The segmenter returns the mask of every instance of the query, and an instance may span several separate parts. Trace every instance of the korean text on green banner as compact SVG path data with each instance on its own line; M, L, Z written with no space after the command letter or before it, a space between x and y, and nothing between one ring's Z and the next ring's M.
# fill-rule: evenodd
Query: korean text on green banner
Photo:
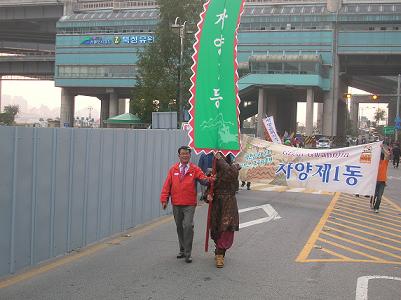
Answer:
M218 150L225 154L231 153L237 155L240 150L239 117L239 106L240 100L238 95L237 50L237 34L241 16L244 6L244 0L210 0L204 4L204 10L201 15L201 19L198 25L198 30L194 47L195 52L193 56L194 63L192 67L193 74L191 78L192 83L190 104L191 108L189 112L191 117L190 122L191 129L189 133L190 139L189 145L197 153L204 151L208 153L214 150Z
M332 192L341 192L366 195L374 195L381 150L381 142L372 143L344 148L332 149L306 149L287 146L266 141L242 135L242 143L243 151L238 155L236 160L242 168L240 172L240 180L269 185L275 185L293 188L304 188Z

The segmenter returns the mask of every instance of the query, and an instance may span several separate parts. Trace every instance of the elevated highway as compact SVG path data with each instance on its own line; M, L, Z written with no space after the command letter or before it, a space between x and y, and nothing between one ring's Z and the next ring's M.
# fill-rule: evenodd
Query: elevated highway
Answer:
M351 86L379 94L392 93L396 87L395 77L401 68L401 0L247 0L239 34L239 63L249 66L239 84L245 86L242 99L250 105L243 107L244 117L257 114L260 99L268 97L260 92L267 89L272 96L286 103L311 99L325 106L322 131L327 135L341 134L344 130L341 123L345 109L341 97L347 86ZM110 41L116 36L123 37L127 34L135 37L138 33L135 28L140 27L142 31L151 34L158 19L156 1L137 1L41 0L37 1L0 0L0 52L13 55L0 58L0 76L21 75L42 78L55 75L55 85L80 91L87 87L104 86L106 91L123 84L125 89L135 83L134 66L129 66L124 72L124 80L115 75L112 67L107 69L100 64L107 58L114 62L117 67L122 64L122 46L103 49L81 45L85 37L99 37ZM276 109L291 113L290 121L282 124L277 124L280 129L294 130L296 125L294 115L297 108L284 106ZM132 15L129 27L123 28L117 24L120 15ZM125 48L124 56L135 64L137 56ZM303 58L316 55L317 60L312 64ZM107 31L99 31L97 23L107 26ZM92 93L86 89L87 96L98 96L98 89ZM55 51L56 35L58 39L59 52ZM114 82L109 86L103 85L112 78ZM261 57L259 61L251 61L254 56ZM289 62L288 57L299 57ZM78 54L81 60L74 60ZM308 131L313 129L309 123ZM134 11L142 13L124 13ZM75 69L74 77L70 74Z

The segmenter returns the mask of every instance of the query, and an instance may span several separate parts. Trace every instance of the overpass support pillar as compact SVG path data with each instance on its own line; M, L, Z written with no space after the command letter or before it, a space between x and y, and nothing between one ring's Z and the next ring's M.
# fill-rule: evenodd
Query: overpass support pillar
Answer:
M117 94L115 91L114 91L109 94L109 117L113 117L117 115L118 115L118 111L119 105Z
M263 88L259 88L258 103L258 114L257 133L256 131L257 137L262 138L264 137L264 127L262 119L265 115L265 91Z
M103 128L107 127L107 125L103 122L109 118L109 104L110 102L107 96L101 98L101 111L100 116L101 114L100 121L100 127Z
M117 93L113 90L113 91L109 93L109 117L113 117L118 115L119 107L119 102ZM112 125L111 124L106 127L112 127Z
M323 103L317 103L317 129L320 134L323 132Z
M1 110L2 96L2 76L0 76L0 114L2 110L2 108Z
M388 126L395 126L395 121L397 109L396 98L392 98L394 99L391 99L388 105Z
M74 127L74 118L75 102L74 95L66 88L62 88L61 93L61 97L60 118L60 127Z
M119 99L118 102L118 114L121 115L119 114L123 114L127 111L125 111L126 107L126 99Z
M323 135L327 136L331 136L334 135L334 125L333 127L334 117L336 120L337 116L334 111L333 99L332 94L331 92L327 92L324 96L323 118Z
M359 103L356 102L351 100L350 111L350 115L352 130L353 133L358 133L358 129L359 125L358 123L358 119Z
M346 103L343 101L338 101L338 110L337 135L344 136L346 135L347 128L351 125L349 124L348 123L348 115Z
M267 100L267 115L269 116L273 116L275 120L275 124L277 121L276 122L277 116L277 96L272 94L273 95L268 95Z
M305 128L306 126L306 134L307 136L311 136L313 133L314 105L314 92L312 88L308 88L307 90L306 115Z

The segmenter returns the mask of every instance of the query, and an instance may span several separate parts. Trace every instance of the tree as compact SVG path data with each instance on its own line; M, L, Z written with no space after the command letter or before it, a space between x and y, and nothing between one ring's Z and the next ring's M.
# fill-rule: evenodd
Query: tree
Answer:
M4 107L4 112L10 114L15 117L19 112L19 106L17 105L8 105Z
M8 125L9 126L13 125L15 120L15 116L19 113L19 106L17 105L8 105L4 107L4 112L2 113L0 113L0 124Z
M376 125L378 125L379 122L383 120L385 120L386 113L385 110L378 108L377 109L374 115L374 120L376 121Z
M184 108L189 109L188 101L190 97L189 89L191 84L190 81L193 51L192 46L194 42L194 34L197 29L196 24L198 23L203 1L191 0L159 0L160 16L159 23L155 31L155 38L153 43L146 46L144 50L139 53L137 81L137 83L133 90L133 94L131 98L130 111L138 116L143 122L148 123L151 121L151 115L152 111L165 111L178 110L178 102L177 100L178 94L179 60L180 52L180 39L178 33L172 31L171 27L177 16L181 22L187 21L186 31L193 34L186 33L184 40L183 67L183 90ZM155 105L154 99L160 101Z

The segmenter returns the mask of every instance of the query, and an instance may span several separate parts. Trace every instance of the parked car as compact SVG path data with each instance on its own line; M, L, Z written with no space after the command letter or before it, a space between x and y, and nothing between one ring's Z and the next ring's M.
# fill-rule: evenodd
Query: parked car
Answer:
M316 143L316 148L319 149L327 149L331 148L331 141L327 138L320 138Z

